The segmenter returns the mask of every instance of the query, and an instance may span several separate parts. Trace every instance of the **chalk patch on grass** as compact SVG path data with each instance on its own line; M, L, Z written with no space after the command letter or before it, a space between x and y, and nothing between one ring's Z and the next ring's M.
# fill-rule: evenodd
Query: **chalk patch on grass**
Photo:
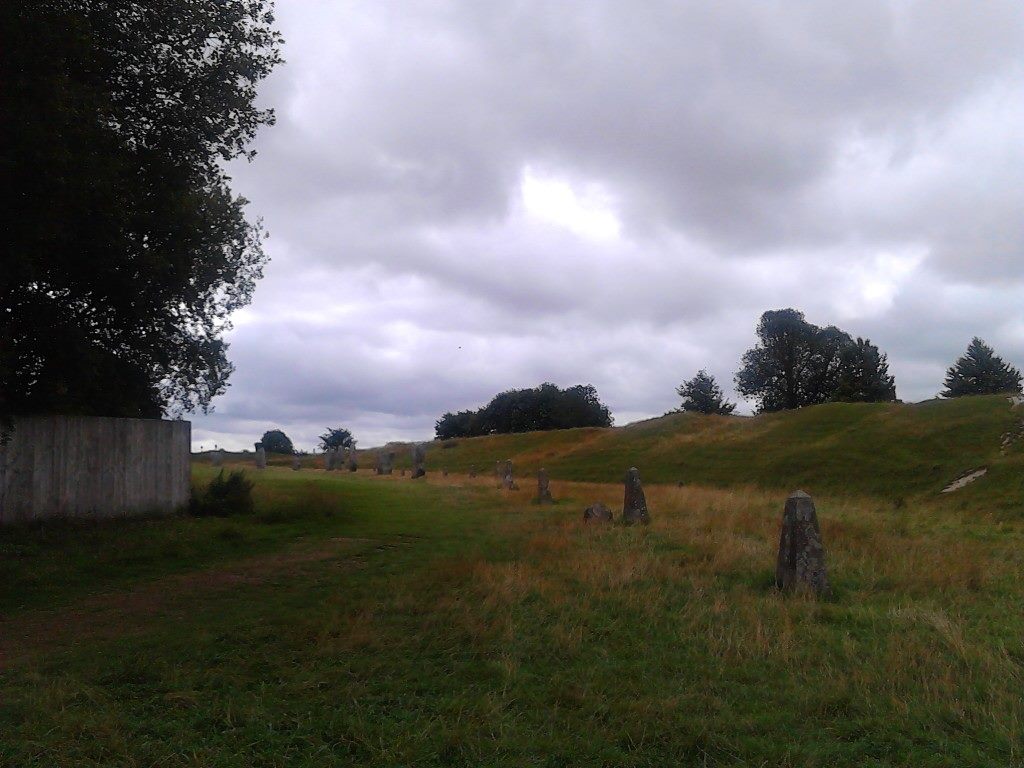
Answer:
M941 493L949 493L957 490L963 487L985 475L989 469L984 467L963 475L942 489Z

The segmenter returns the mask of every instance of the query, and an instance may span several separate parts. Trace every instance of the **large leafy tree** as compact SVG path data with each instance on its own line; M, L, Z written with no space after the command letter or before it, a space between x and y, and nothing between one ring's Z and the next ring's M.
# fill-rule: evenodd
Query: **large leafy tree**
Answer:
M332 448L355 448L356 442L349 430L344 428L339 427L337 428L327 428L327 431L319 437L321 447L325 450Z
M870 342L859 339L855 342L849 334L833 326L822 328L807 322L802 312L789 308L764 312L757 327L758 343L743 355L740 369L735 378L737 391L744 396L757 400L759 411L766 412L797 408L839 399L876 400L891 400L895 398L894 383L888 372L886 360Z
M294 447L292 442L288 436L281 430L274 429L266 431L261 438L261 442L265 451L269 453L289 454L294 454Z
M207 406L224 388L232 369L221 337L232 311L248 302L265 262L261 228L244 217L245 200L231 192L225 162L252 153L247 149L259 126L272 122L272 112L255 107L255 88L281 58L269 0L119 0L35 0L0 4L4 43L0 48L0 175L9 195L0 212L4 243L0 266L0 413L56 412L150 417Z
M837 373L836 348L848 342L850 338L835 328L822 329L807 322L802 312L792 309L783 309L763 312L757 327L758 344L743 354L740 370L735 377L736 388L741 395L758 400L760 411L773 411L796 408L825 401L830 396Z
M691 379L680 385L677 389L677 393L682 399L681 410L688 412L727 415L732 413L736 406L726 401L722 390L713 376L702 369Z
M995 394L1007 392L1020 393L1022 389L1022 375L1018 369L1007 363L995 353L993 349L978 337L974 337L968 347L966 353L955 362L947 371L942 396L951 398L968 395Z

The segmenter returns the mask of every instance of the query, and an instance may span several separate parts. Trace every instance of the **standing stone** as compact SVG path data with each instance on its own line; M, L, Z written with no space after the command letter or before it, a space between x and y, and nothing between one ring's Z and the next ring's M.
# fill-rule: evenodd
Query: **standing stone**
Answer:
M299 471L301 468L301 461L299 455L294 455L292 463L292 471Z
M584 522L611 522L613 519L613 514L610 508L601 503L597 503L588 507L584 510L583 517Z
M518 487L514 481L512 460L508 459L505 463L502 474L501 487L506 490L518 490Z
M354 447L350 447L347 451L347 467L350 472L356 472L358 469L358 464L356 458L356 452Z
M538 493L536 503L541 504L552 504L553 502L549 487L549 479L545 469L541 468L538 473Z
M444 477L448 477L448 469L446 468L442 468L442 476Z
M393 462L395 455L393 452L379 451L377 455L377 464L376 471L378 475L391 475L393 471Z
M477 472L474 466L470 466L469 469L468 473L470 478L476 478L477 476Z
M412 479L417 479L426 475L424 466L425 462L425 448L418 444L413 446L412 451L412 456L413 470Z
M265 469L267 465L266 452L261 441L256 443L255 463L256 469L260 470Z
M648 510L637 467L629 468L625 481L625 490L623 510L623 522L628 525L639 522L645 524L650 522Z
M776 587L787 592L805 585L817 596L826 595L830 590L825 562L825 555L815 508L812 498L805 492L797 490L788 497L785 504L776 571Z
M332 471L336 468L337 454L337 447L328 446L325 450L324 456L325 470L328 471Z
M210 455L210 462L213 467L221 467L223 463L224 454L223 450L217 449L212 451Z

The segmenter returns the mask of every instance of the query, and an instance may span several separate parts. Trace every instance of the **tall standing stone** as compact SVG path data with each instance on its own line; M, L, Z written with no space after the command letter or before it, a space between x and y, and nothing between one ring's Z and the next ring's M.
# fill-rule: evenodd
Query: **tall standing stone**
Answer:
M261 441L256 443L255 463L256 469L260 470L265 469L267 465L266 452Z
M816 595L826 595L830 590L825 562L825 554L814 503L807 493L797 490L788 497L785 503L776 572L776 585L780 590L789 591L804 586L808 588Z
M639 523L648 524L650 520L645 497L641 483L638 469L634 467L629 469L625 478L625 490L623 510L623 522L628 525Z
M299 455L294 455L292 463L292 471L299 471L301 468L301 461Z
M210 453L210 462L212 466L216 468L222 466L223 462L224 454L223 450L216 449Z
M347 467L350 472L356 472L358 469L358 465L356 457L356 451L354 447L350 447L347 451Z
M393 462L395 454L393 452L383 451L379 451L377 455L377 462L376 473L379 475L391 475L393 470Z
M332 471L336 468L337 454L337 447L329 446L325 448L324 458L325 470L328 471Z
M413 468L412 479L416 479L425 476L425 448L421 445L417 444L412 447L412 458Z
M553 502L549 487L549 479L545 469L541 468L538 473L538 492L536 500L537 504L552 504Z
M518 490L518 486L514 483L513 467L513 463L511 459L507 459L505 463L502 473L501 487L506 490Z

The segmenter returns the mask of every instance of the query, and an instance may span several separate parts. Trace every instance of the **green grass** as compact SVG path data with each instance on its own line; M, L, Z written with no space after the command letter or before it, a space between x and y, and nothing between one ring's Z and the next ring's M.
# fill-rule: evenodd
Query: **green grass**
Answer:
M902 404L837 403L750 418L674 414L620 428L570 430L462 439L433 443L428 450L428 465L465 473L471 466L484 473L493 472L495 459L512 458L521 474L532 474L543 465L554 477L591 482L616 482L631 465L640 468L643 480L662 483L681 482L727 487L742 485L784 491L803 488L810 492L907 498L933 495L965 471L988 465L991 475L976 486L999 504L1007 494L1018 497L1024 463L1019 445L1004 457L999 451L1002 435L1020 428L1024 409L1013 409L1002 395Z
M481 461L487 453L548 461L557 478L610 479L609 483L554 481L555 506L530 505L531 488L499 493L490 478L428 476L428 481L272 468L256 474L256 513L224 519L173 518L74 526L62 524L0 530L0 766L557 766L561 765L1024 766L1024 523L1020 514L1019 449L997 452L1002 426L1018 417L991 398L956 404L938 424L940 404L892 408L889 437L877 407L827 407L760 420L696 420L675 416L620 430L488 438L432 450L428 462ZM834 593L826 602L777 594L771 585L782 502L803 461L795 434L842 454L848 462L879 461L863 444L894 452L885 481L843 483L841 458L820 458L824 482L815 488ZM647 528L588 527L578 520L585 503L621 504L622 450L642 457L653 523ZM952 495L938 497L932 480L913 480L913 466L936 461L955 475L972 440L991 475ZM650 476L666 478L681 454L696 485L652 484ZM795 476L770 484L761 473L789 462ZM916 433L920 447L900 454L896 445ZM208 483L214 471L197 462L195 482Z

